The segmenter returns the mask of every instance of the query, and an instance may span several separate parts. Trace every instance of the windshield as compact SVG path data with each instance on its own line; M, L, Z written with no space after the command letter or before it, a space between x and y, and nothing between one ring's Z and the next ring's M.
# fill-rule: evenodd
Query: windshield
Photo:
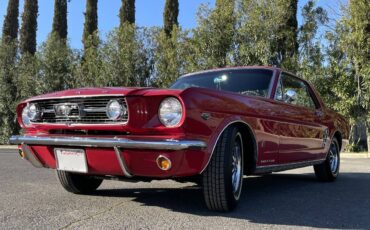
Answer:
M264 97L268 97L269 88L273 73L271 70L263 69L239 69L237 70L226 70L206 72L192 75L180 78L170 87L173 89L185 89L191 87L197 87L215 89L227 91L236 92L245 95L259 96Z

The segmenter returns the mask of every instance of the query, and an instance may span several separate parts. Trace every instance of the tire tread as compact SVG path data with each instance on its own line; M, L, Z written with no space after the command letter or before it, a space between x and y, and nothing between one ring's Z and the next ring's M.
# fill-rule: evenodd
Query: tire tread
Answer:
M318 179L319 180L323 182L331 182L335 181L338 175L333 175L330 168L330 164L328 160L328 155L326 159L323 163L316 165L313 166L314 168L315 175ZM336 138L333 138L332 142L335 144L338 152L339 161L340 161L340 155L338 142ZM338 166L339 168L340 163L341 162L337 163L339 164Z
M103 180L102 179L98 179L83 175L74 174L69 172L57 170L56 174L58 179L64 189L69 192L76 194L88 194L94 192L101 184Z
M228 201L228 197L225 178L225 167L227 167L226 157L225 156L228 152L225 150L230 149L230 140L234 131L236 128L231 127L225 130L221 137L216 145L212 158L208 166L203 175L203 191L206 205L210 210L219 211L229 211L235 207L235 203Z

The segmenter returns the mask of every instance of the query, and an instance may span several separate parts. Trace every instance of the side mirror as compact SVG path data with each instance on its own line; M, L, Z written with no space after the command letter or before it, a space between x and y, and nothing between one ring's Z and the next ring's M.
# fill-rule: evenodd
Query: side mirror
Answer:
M284 101L288 103L292 103L297 100L297 94L295 90L289 89L284 95Z

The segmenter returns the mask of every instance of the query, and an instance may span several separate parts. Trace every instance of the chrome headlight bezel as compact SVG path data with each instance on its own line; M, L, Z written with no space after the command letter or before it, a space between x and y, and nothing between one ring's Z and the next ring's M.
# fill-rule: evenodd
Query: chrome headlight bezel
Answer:
M111 100L107 103L106 110L106 114L108 118L108 119L113 120L117 120L119 119L127 113L127 109L123 104L121 101L117 100Z
M32 122L37 121L41 116L41 111L39 105L36 103L30 103L25 106L22 111L22 122L25 126L29 126Z
M166 127L170 128L179 126L183 118L183 106L181 102L177 98L173 97L168 97L164 99L163 99L159 107L158 112L158 116L161 123Z

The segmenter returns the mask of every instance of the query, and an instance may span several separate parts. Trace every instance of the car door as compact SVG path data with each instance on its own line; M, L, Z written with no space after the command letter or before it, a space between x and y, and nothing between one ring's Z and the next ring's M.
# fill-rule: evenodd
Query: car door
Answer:
M317 123L317 117L316 112L319 105L316 100L312 97L312 93L307 83L298 78L283 72L280 77L275 96L275 100L279 102L281 108L278 112L279 120L279 142L278 161L280 164L300 162L310 160L314 160L318 158L323 149L323 143L322 138L324 129L321 125Z

